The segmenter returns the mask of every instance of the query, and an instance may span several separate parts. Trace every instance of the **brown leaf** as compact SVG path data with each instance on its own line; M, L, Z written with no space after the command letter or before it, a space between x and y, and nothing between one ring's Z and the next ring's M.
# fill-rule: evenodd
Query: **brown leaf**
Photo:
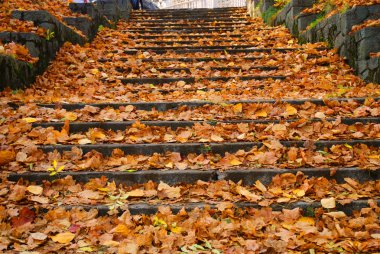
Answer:
M181 197L181 187L172 187L166 184L167 183L160 182L160 183L158 186L158 197L161 199L166 198L173 199Z

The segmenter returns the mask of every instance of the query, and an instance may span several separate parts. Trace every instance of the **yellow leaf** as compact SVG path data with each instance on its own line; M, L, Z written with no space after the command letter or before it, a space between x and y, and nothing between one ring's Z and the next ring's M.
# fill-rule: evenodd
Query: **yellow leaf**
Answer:
M34 118L29 117L21 119L28 123L33 123L38 121L38 119Z
M291 230L293 228L293 224L287 223L282 223L281 226L288 230Z
M187 65L185 63L181 63L180 66L182 68L187 68Z
M235 114L241 113L242 111L242 105L243 104L239 103L235 105L234 104L233 109Z
M298 110L297 112L297 109L292 106L288 104L287 106L286 104L286 111L287 115L293 115L297 114Z
M61 243L62 244L66 244L70 242L74 239L75 236L76 235L70 232L66 232L64 233L60 233L56 235L51 237L51 239L55 242Z
M85 247L80 247L79 250L85 252L93 252L94 251L92 247L88 246L83 246Z
M334 197L330 197L332 198L327 198L321 199L321 203L323 208L330 209L332 209L336 207L336 201Z
M229 62L228 65L229 67L233 67L235 65L234 62Z
M99 70L97 69L91 69L90 71L93 75L97 75L99 72Z
M368 158L373 159L380 159L380 155L369 155Z
M293 189L293 194L297 196L297 197L301 197L305 196L305 191L301 189L295 189L294 191Z
M171 230L171 232L179 234L184 230L180 227L172 227Z
M230 162L231 165L236 166L243 164L242 163L242 162L236 159L232 159Z
M352 146L348 144L344 144L344 146L350 149L354 149L353 148Z
M105 192L109 192L110 190L107 188L98 188L99 191Z
M263 109L256 111L255 114L256 117L267 117L268 116L267 112Z
M74 112L67 112L65 115L65 119L71 121L73 121L77 120L78 117L77 116Z
M298 219L297 223L309 225L314 225L315 223L315 222L314 218L308 217L302 217Z
M28 191L33 194L37 195L41 195L43 191L43 188L40 186L31 185L27 187L27 191Z
M262 181L257 180L255 183L255 187L261 191L264 192L268 191L267 190L267 188L260 182Z
M156 216L153 218L153 226L164 226L162 227L167 228L167 224L164 220L160 219Z

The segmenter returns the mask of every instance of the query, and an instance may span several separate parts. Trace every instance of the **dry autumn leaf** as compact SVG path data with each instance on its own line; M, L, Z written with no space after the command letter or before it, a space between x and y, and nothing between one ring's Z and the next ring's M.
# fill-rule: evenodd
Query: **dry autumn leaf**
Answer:
M27 191L35 195L41 195L43 192L43 188L41 186L31 185L27 187Z
M51 239L55 242L62 244L67 244L71 242L75 237L75 234L74 234L70 232L63 232L65 233L60 233L54 236L51 236Z
M181 197L181 188L179 187L172 187L165 183L161 182L160 183L157 188L158 192L158 196L161 198L168 198L170 199L177 198Z
M16 156L16 153L13 151L4 150L0 151L0 166L5 165L15 160Z
M336 207L336 202L335 198L331 197L332 198L327 198L321 199L321 203L323 208L330 209L332 209Z

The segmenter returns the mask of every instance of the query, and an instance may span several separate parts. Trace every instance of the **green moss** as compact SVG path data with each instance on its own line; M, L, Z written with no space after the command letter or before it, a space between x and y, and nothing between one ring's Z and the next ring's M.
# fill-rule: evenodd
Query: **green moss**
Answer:
M347 12L349 10L350 10L351 7L350 6L348 3L345 3L345 4L341 10L342 15L343 14Z
M272 23L275 18L277 14L281 9L276 8L272 6L266 10L262 15L262 17L264 21L264 22L269 24Z
M325 15L326 14L322 13L318 15L317 18L317 19L310 23L310 25L306 28L308 29L306 30L311 29L321 22L325 17Z
M260 10L263 4L262 0L261 2L260 0L259 2L256 7L256 8Z

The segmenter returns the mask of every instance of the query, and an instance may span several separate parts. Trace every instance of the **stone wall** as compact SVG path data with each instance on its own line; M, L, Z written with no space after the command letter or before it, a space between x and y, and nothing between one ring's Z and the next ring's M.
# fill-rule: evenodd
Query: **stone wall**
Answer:
M353 67L357 75L367 81L371 82L380 83L380 77L379 58L371 58L370 53L380 51L380 27L365 28L354 33L351 32L353 26L358 25L369 19L380 19L380 5L366 6L357 6L343 13L339 13L325 19L321 18L320 22L315 21L321 16L317 14L302 14L301 12L314 4L315 0L293 0L279 11L272 19L271 25L280 25L284 24L290 30L293 35L298 37L301 43L326 41L330 47L336 48L341 56L346 58L347 62ZM273 4L273 0L263 0L260 5L260 9L264 14ZM311 22L318 22L311 27L310 26Z
M0 78L0 88L6 88L2 85L6 84L9 88L13 90L25 88L29 86L35 80L36 72L36 67L32 64L17 60L11 56L5 55L0 55L0 69L1 73Z
M10 42L15 42L25 46L33 57L38 57L39 61L34 64L24 63L9 56L0 55L1 59L0 72L0 91L7 87L14 89L23 88L34 82L36 75L42 74L50 63L55 57L56 53L65 42L83 45L94 38L98 30L100 25L111 27L110 19L114 22L121 18L127 19L131 10L131 5L129 0L101 0L96 4L70 4L70 8L75 12L77 12L88 15L84 17L65 17L62 22L46 11L34 11L16 10L12 12L12 17L19 20L32 21L37 26L47 29L47 34L43 37L33 33L4 32L0 32L0 41L5 43Z
M61 46L63 42L61 42L56 38L52 38L50 41L33 33L4 32L0 33L0 34L0 41L7 43L8 42L16 42L25 46L33 57L38 57L39 61L32 67L35 68L33 73L38 74L44 73L43 72L49 64L49 63L55 56L57 52ZM12 83L11 85L14 86L15 81L8 81ZM7 77L11 77L9 74Z

